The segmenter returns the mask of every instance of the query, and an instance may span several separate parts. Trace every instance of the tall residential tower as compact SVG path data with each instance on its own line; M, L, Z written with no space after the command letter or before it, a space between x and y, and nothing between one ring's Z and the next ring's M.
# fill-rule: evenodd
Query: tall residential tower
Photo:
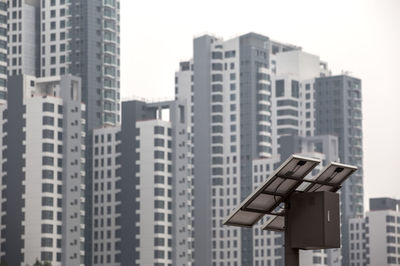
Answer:
M187 102L190 106L191 136L194 149L194 190L195 200L194 209L195 223L194 244L196 265L218 265L225 263L232 265L253 265L253 237L251 229L228 228L222 225L223 220L229 211L252 191L252 159L272 156L271 101L269 59L269 38L252 33L226 41L210 36L202 36L194 40L194 55L191 61L181 63L181 69L176 75L176 98Z
M349 218L363 217L363 160L362 137L361 80L345 75L332 76L317 78L315 82L315 134L319 135L328 134L338 136L339 152L339 157L342 163L352 164L359 168L343 185L341 192L341 212L342 234L342 260L343 265L349 265L349 242L350 238L348 228L348 224Z
M326 63L320 60L318 56L303 52L300 47L271 41L268 37L253 33L249 33L226 41L209 35L202 36L194 39L193 58L180 64L180 68L175 77L175 97L189 105L190 129L189 133L193 147L194 177L194 210L195 224L194 243L196 264L207 265L282 265L282 237L278 234L265 234L257 229L240 229L223 226L222 221L230 210L238 206L239 202L249 195L256 185L260 184L289 151L306 152L324 160L334 160L361 166L362 155L360 130L361 124L361 103L356 91L361 89L360 84L349 77L342 83L352 87L352 92L333 94L329 88L323 89L321 80L334 79ZM362 169L357 176L345 184L353 189L344 189L342 193L342 223L345 224L348 218L362 211ZM308 255L308 262L318 265L340 265L339 249L332 252L318 251ZM343 138L349 138L356 147L341 144ZM320 123L335 124L336 126L326 128ZM344 229L343 246L347 243L346 230ZM289 147L293 141L300 145L298 148ZM353 95L351 99L341 97L344 93ZM342 107L341 113L335 111ZM348 185L353 182L357 185Z
M82 155L85 151L84 140L85 134L83 130L85 120L82 116L84 112L84 106L81 102L80 79L72 76L40 78L22 75L10 77L8 81L8 108L4 110L1 117L3 126L2 179L1 192L2 196L1 213L1 260L9 265L20 265L33 264L36 260L47 261L54 265L84 265L85 199L84 170L85 160Z
M122 103L123 122L121 126L95 129L93 135L93 225L93 265L119 265L123 266L134 265L193 265L192 255L192 174L190 151L188 144L186 108L184 103L176 101L149 103L141 101L128 101Z

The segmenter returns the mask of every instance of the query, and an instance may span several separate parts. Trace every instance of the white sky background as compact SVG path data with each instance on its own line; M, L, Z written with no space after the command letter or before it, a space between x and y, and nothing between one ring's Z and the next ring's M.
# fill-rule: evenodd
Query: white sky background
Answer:
M144 0L121 0L121 53L122 99L135 96L153 99L174 98L174 73L178 68L179 61L191 59L193 37L208 33L226 39L250 32L256 32L270 37L271 39L300 46L307 52L319 55L322 61L327 61L334 74L340 74L342 70L350 71L351 75L362 79L363 85L364 176L365 198L387 196L400 198L400 6L400 0L339 0L331 1L319 0L295 1L281 0L277 1L231 0L160 0L156 1Z

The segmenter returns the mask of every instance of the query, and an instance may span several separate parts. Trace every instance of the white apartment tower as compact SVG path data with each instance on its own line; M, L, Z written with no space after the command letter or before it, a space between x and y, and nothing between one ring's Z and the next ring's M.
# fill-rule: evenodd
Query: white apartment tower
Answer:
M321 125L316 123L317 111L315 95L317 80L331 75L326 63L321 61L318 56L303 52L301 48L272 41L267 37L253 33L249 33L226 41L209 35L202 36L194 39L193 58L180 64L180 68L175 77L175 99L186 102L190 119L190 130L189 134L193 147L194 182L195 198L194 210L195 224L194 239L195 261L201 265L283 265L282 237L278 234L265 234L254 229L239 229L225 226L221 223L230 210L238 206L239 202L249 195L257 184L261 183L272 170L274 165L286 159L282 153L288 154L288 146L282 146L280 139L284 137L299 137L302 147L291 152L306 152L324 160L348 162L343 156L342 136L336 131L322 130ZM341 260L338 249L333 252L316 251L303 262L318 265L339 265ZM263 167L262 174L254 172L259 167ZM343 198L349 198L348 192ZM343 206L349 206L347 200Z
M119 0L82 1L78 0L8 0L8 11L6 1L2 0L3 5L1 9L8 13L8 34L5 27L3 33L9 40L8 72L9 76L24 74L43 77L71 74L82 78L82 100L88 106L87 121L87 128L91 129L104 125L115 125L120 122L119 87L119 28ZM6 16L3 20L7 24Z
M115 234L118 228L116 222L119 216L117 213L118 200L117 202L117 190L116 185L120 178L117 174L120 168L118 161L120 154L118 150L121 142L117 139L120 131L120 127L109 127L94 130L92 141L93 153L93 195L93 222L92 226L93 230L92 251L94 265L117 265L118 258L119 254L118 249L118 239Z
M7 76L8 72L7 68L8 62L8 42L7 38L8 30L7 5L8 0L1 0L0 3L0 102L5 103L7 90Z
M370 201L370 210L366 213L365 217L355 218L350 219L349 224L349 258L350 266L365 265L400 265L400 204L398 200L391 198L372 198Z
M8 108L1 114L5 130L3 134L3 180L1 188L2 199L1 210L1 260L9 265L21 265L32 264L37 260L49 262L53 265L84 265L84 220L85 214L84 207L85 201L84 170L85 160L82 155L85 150L83 129L85 122L83 118L84 106L81 102L80 79L68 76L45 78L39 78L24 75L9 77Z
M300 47L289 50L275 53L271 56L275 69L272 79L272 98L273 118L274 140L273 138L274 147L279 148L279 137L284 136L292 135L299 136L314 136L314 81L317 77L329 75L329 70L327 70L326 63L320 61L319 57L302 51Z
M82 90L81 99L88 109L84 112L85 124L85 130L89 136L92 129L104 126L115 126L120 124L120 69L120 0L15 0L0 0L0 100L6 98L6 76L27 75L45 78L66 75L73 75L81 78ZM92 186L91 179L86 179L86 199L86 225L93 224L91 219L92 201ZM91 228L89 225L85 233L85 238L90 240L85 243L87 254L85 264L91 266L92 234ZM87 159L91 154L91 142L87 142ZM88 176L92 177L91 165L87 165L86 172Z
M191 151L188 145L188 131L185 104L178 101L148 103L140 101L128 101L122 103L123 122L121 127L110 127L95 129L93 133L93 241L93 265L192 265L192 231L192 182Z
M252 160L256 158L269 158L272 154L271 101L269 58L269 38L257 34L251 33L226 41L210 36L202 36L194 40L194 55L192 60L180 63L180 71L176 73L176 99L187 102L190 112L190 134L193 146L195 203L194 208L195 221L194 244L196 265L253 265L253 238L252 231L225 227L221 223L230 210L238 205L240 201L252 191Z
M11 76L24 74L34 76L38 76L39 72L38 66L39 62L39 47L40 42L38 30L39 22L40 0L15 0L11 1L8 1L8 41L9 46L8 61L8 74Z

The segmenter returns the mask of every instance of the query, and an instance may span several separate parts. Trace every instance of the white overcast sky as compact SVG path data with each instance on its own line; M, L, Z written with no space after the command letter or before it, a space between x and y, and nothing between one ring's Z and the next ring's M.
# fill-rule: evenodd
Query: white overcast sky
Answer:
M121 0L121 78L122 98L139 97L150 99L173 98L174 88L174 73L178 68L179 61L190 59L192 54L192 38L207 33L226 39L250 32L255 32L268 36L272 39L301 46L304 51L318 55L327 62L335 75L344 70L361 79L363 83L364 178L365 198L387 196L400 198L400 6L400 0L337 0L333 1L315 0L292 1L282 0L277 1L231 0L174 0L142 1Z

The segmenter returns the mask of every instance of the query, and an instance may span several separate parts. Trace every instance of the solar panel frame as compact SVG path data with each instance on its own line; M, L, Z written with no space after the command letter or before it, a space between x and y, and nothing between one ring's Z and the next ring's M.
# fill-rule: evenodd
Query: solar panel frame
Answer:
M298 186L303 182L303 178L315 168L320 163L320 159L311 158L298 155L292 155L274 171L272 175L266 180L251 194L224 220L223 224L227 225L247 227L251 227L261 219L265 214L278 216L283 215L273 212L281 203L285 201ZM270 205L263 209L255 208L251 206L258 198L261 204L266 202L259 195L268 195L273 198L273 201L269 201ZM253 214L253 219L245 223L237 221L239 216L239 218L246 214ZM283 183L287 183L286 191L278 190ZM267 189L278 180L279 184L275 184L274 191ZM302 168L302 166L306 167L302 172L298 173L298 170ZM308 168L303 165L308 165ZM301 164L300 162L305 162ZM264 196L265 198L269 196Z
M312 192L325 191L336 192L340 189L342 184L358 169L356 166L339 163L335 162L332 162L319 172L315 179L311 180L304 180L305 183L310 183L308 187L304 189L303 193L304 192ZM333 176L332 175L325 177L324 175L332 171L337 174ZM337 182L332 182L335 178ZM338 169L343 169L339 171L337 171ZM321 189L325 187L327 189Z
M282 216L275 216L269 220L262 226L262 230L267 230L272 231L283 232L285 229L285 221L286 217ZM278 223L281 222L282 224L282 226L281 226L273 225L277 223Z
M308 180L304 179L302 184L309 183L309 185L302 191L295 191L301 193L309 193L322 191L337 192L341 187L344 181L354 173L358 169L356 166L338 163L336 162L332 162L322 169L315 178ZM267 221L262 227L262 230L279 231L284 231L284 221L282 227L272 226L270 225L278 218L277 216ZM339 173L343 172L343 175L339 177L337 182L331 182L325 181L328 179L333 180L337 175L330 179L331 176L324 178L324 174L329 173L329 171L333 171L334 174L337 168L343 168ZM326 190L322 190L322 188L329 188ZM278 219L285 219L285 217L281 217ZM313 190L314 187L318 187L317 188Z

